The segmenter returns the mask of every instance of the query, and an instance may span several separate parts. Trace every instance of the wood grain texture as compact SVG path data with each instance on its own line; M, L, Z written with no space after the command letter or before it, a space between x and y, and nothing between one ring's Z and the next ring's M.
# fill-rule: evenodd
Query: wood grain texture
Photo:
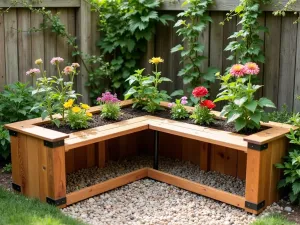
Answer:
M12 136L10 137L11 145L11 153L12 171L12 179L13 183L14 183L21 186L22 182L21 171L21 167L20 154L19 137Z
M1 92L4 88L5 83L6 85L6 80L5 73L6 75L5 60L5 35L4 18L4 14L0 15L0 49L2 49L2 51L0 51L0 90Z
M98 155L97 160L97 164L99 168L101 168L105 167L106 159L107 155L106 157L106 142L104 141L102 141L97 144L97 154L98 152L97 157Z
M80 7L81 5L80 0L44 0L40 3L37 3L31 5L34 7ZM11 1L9 0L2 0L0 3L0 7L6 8L4 7L10 7L11 5ZM25 6L21 4L20 4L13 6L19 8L21 8Z

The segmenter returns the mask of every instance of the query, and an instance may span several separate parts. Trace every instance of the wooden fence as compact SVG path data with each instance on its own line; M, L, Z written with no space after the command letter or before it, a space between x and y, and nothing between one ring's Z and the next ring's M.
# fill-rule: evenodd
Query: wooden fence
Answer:
M261 37L265 40L264 50L266 57L266 62L263 66L260 74L264 87L260 94L272 99L279 107L286 103L291 110L300 111L300 101L295 100L296 95L300 95L300 27L292 23L297 17L292 13L287 13L286 18L274 17L271 12L275 7L265 7L263 15L259 19L260 23L269 28L269 33ZM23 8L12 8L10 12L0 17L0 90L5 83L10 83L18 80L25 81L30 79L24 75L27 69L33 66L33 60L41 57L47 62L54 56L60 56L71 62L71 50L65 42L48 31L31 35L25 32L17 32L17 29L26 30L33 26L38 26L42 19L39 15L34 14ZM63 22L70 33L78 37L81 50L88 53L99 53L95 42L100 38L97 29L97 16L90 13L89 5L83 0L44 0L42 6L51 7L53 12L59 11ZM210 66L217 67L222 71L233 63L227 59L229 53L223 51L229 42L228 37L238 29L236 18L222 26L218 23L224 20L226 11L232 9L238 4L240 0L216 0L216 5L210 9L210 14L214 22L209 27L199 38L206 45L205 54L208 58L203 65L204 69ZM170 92L183 88L182 79L176 76L181 67L179 53L171 54L169 50L180 42L172 23L167 27L158 24L155 38L148 45L148 51L142 59L142 65L150 69L150 65L146 62L151 56L160 56L166 60L161 68L164 75L175 81L162 87ZM160 10L175 16L181 10L180 3L164 3ZM87 79L86 71L82 68L81 74L77 80L77 89L87 98L87 91L84 84ZM212 88L212 97L215 97L219 87L217 83ZM0 3L0 8L9 6L9 1L5 0ZM54 68L47 63L44 68L53 73ZM300 3L295 8L300 11Z

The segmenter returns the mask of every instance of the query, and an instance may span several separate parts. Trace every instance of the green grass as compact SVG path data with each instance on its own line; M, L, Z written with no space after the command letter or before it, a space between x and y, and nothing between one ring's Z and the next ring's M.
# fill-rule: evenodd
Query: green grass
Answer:
M10 192L6 191L0 187L0 225L86 225L83 223L66 216L58 209L54 207L47 204L42 203L37 200L33 199L29 199L17 194Z
M291 222L287 220L286 219L286 218L279 214L275 214L273 215L272 215L264 217L261 218L252 223L251 225L298 225L295 223Z

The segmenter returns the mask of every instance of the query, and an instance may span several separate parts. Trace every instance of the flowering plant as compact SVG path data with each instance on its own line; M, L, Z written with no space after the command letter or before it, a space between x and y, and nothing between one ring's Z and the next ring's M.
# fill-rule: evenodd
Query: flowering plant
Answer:
M135 74L131 75L127 80L131 87L125 95L125 100L133 96L134 100L133 108L141 108L151 113L153 113L158 110L164 110L160 105L160 101L166 101L171 98L166 91L159 91L157 86L163 82L171 82L170 78L161 77L161 72L158 72L158 64L165 61L159 57L153 58L148 62L155 65L155 70L153 73L153 75L143 76L143 71L146 69L136 70Z
M88 121L92 120L92 113L86 111L90 108L90 106L86 104L74 105L74 101L73 99L69 99L68 101L64 103L64 108L67 110L66 119L67 124L73 129L78 129L87 128L88 126Z
M40 95L45 100L35 105L32 110L34 109L38 109L42 110L42 120L49 116L51 121L59 127L61 122L58 118L54 118L54 114L62 114L62 121L65 122L65 110L64 103L69 99L74 99L78 96L73 89L75 75L77 75L77 68L81 67L78 63L74 63L70 66L65 67L63 71L60 70L60 65L65 59L58 57L54 57L50 62L57 70L57 75L47 77L47 72L42 70L43 60L39 59L34 62L41 68L39 69L35 68L28 71L26 75L34 77L41 73L43 75L37 79L36 84L36 89L31 93L34 95ZM64 76L70 81L65 81Z
M230 71L227 75L221 76L220 73L216 73L217 78L221 81L221 93L219 93L215 102L224 101L228 101L228 103L223 109L220 116L225 116L227 119L227 123L234 122L236 131L240 131L244 129L248 129L251 130L260 128L260 121L267 122L269 121L268 117L266 113L264 113L264 107L269 107L276 108L273 102L266 98L261 98L258 100L255 99L255 92L261 88L261 85L253 85L251 81L252 77L258 74L260 70L257 64L250 62L244 65L240 64L234 65L231 67Z
M200 125L204 124L208 124L207 125L211 124L214 120L214 116L215 115L211 114L211 110L217 106L211 101L202 99L205 97L209 94L208 89L202 86L201 87L197 87L193 90L192 95L193 93L194 98L199 99L199 104L195 106L195 108L192 115L189 117L195 121L193 122Z
M98 97L97 101L101 106L102 104L101 117L107 119L116 120L119 118L121 109L119 104L120 100L118 99L116 94L114 94L114 95L109 92L106 92L102 94L102 97Z
M171 118L177 120L184 119L189 117L189 113L188 112L184 106L188 103L187 98L188 97L184 96L180 99L176 99L175 103L169 103L168 106L171 110Z

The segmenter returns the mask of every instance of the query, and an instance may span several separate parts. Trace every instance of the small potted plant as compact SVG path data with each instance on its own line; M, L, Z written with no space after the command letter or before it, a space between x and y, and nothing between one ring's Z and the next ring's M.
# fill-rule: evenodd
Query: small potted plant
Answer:
M120 103L119 105L120 100L118 99L116 94L114 94L114 95L109 92L106 92L102 94L102 97L97 98L97 102L102 106L101 114L101 118L105 119L114 120L118 120L119 117L121 113Z

